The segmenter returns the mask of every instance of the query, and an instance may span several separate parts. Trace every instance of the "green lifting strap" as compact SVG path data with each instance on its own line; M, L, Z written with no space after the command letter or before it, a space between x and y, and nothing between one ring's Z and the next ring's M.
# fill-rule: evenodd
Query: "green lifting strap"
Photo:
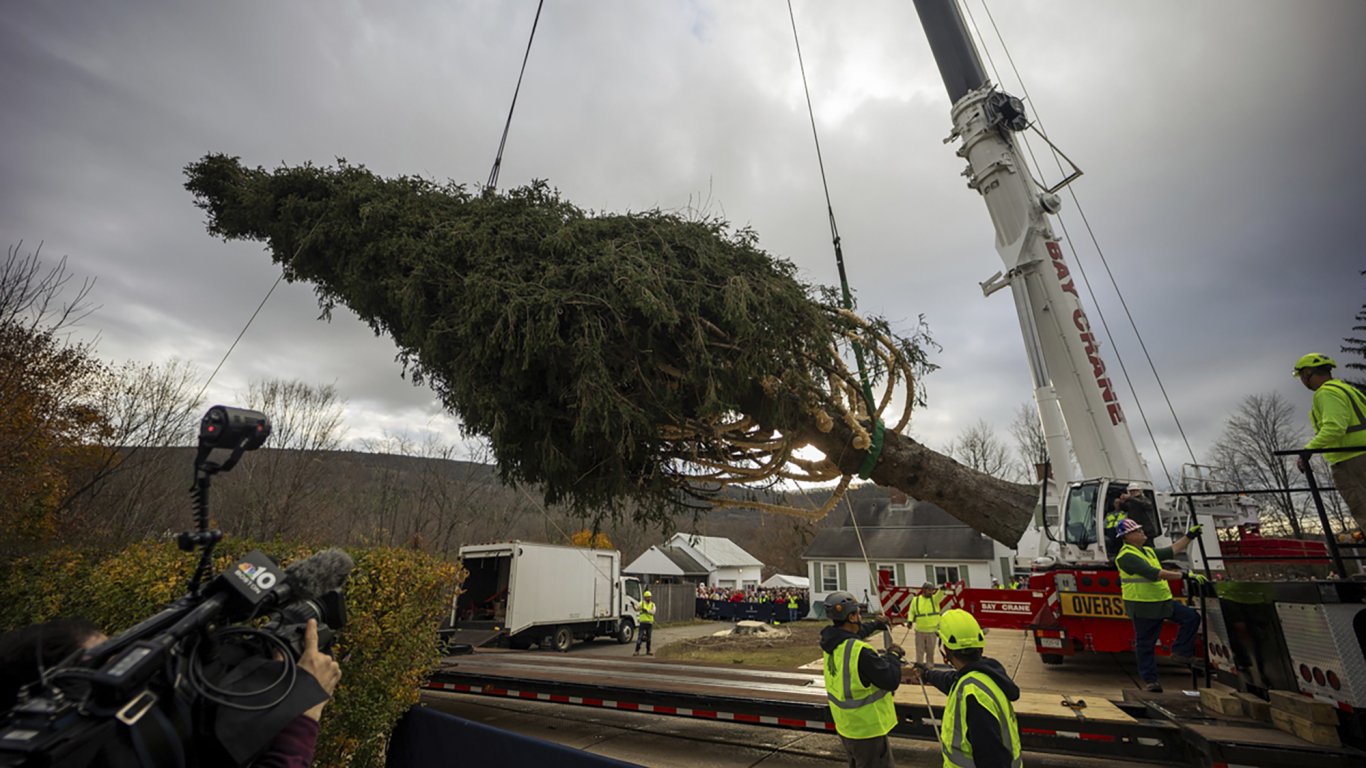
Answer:
M841 284L843 309L853 311L853 304L847 280L841 244L827 182L807 79L793 10L789 0L788 6L798 61L804 88L819 167L822 179L837 268ZM868 452L859 469L859 479L868 479L876 465L883 447L885 427L880 418L875 415L875 402L867 375L862 347L855 339L852 343L867 410L873 422L873 430Z

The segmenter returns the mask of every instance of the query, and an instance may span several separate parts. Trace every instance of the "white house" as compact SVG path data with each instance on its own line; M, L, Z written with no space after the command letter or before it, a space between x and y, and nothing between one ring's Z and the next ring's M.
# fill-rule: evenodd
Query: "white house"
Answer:
M678 548L708 569L707 584L711 586L730 588L757 587L760 581L763 563L727 538L705 536L679 532L669 539L665 546Z
M833 591L849 591L876 611L882 610L876 588L880 573L884 573L893 585L918 586L928 581L938 585L960 581L971 587L990 587L993 579L1011 573L1011 553L931 503L908 500L900 493L896 497L856 501L839 526L821 529L801 557L808 562L813 615L823 617L823 599Z

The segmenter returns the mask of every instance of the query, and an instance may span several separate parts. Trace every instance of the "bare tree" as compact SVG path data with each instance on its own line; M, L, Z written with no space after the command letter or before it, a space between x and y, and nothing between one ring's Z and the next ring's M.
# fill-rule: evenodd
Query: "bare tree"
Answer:
M1017 408L1009 430L1015 441L1016 458L1020 467L1020 476L1024 481L1029 482L1037 479L1035 466L1049 459L1047 446L1037 407L1034 403L1027 401L1020 404Z
M1299 445L1304 442L1304 433L1289 404L1278 393L1254 394L1244 398L1233 413L1226 419L1223 431L1213 447L1214 462L1223 468L1230 481L1240 488L1255 489L1286 489L1292 487L1291 481L1299 477L1292 458L1274 456L1276 450ZM1266 494L1263 515L1271 515L1288 526L1295 536L1302 535L1301 517L1303 510L1291 493Z
M1011 479L1015 472L1008 450L996 435L992 427L984 420L980 420L975 424L962 430L954 441L948 446L946 453L961 463L973 469L1003 480Z
M320 496L324 474L322 453L337 450L346 436L343 418L345 404L332 385L310 385L303 382L273 379L251 382L245 400L252 408L265 412L271 419L273 432L264 450L240 465L234 476L245 497L236 513L237 534L268 537L298 529L318 516L310 513L327 503Z
M131 362L110 370L95 396L94 405L105 417L107 427L92 439L92 460L79 486L72 488L61 507L73 517L87 521L84 527L101 530L107 540L118 543L147 534L164 518L169 488L162 476L175 469L167 465L172 456L160 449L193 442L200 401L194 392L198 373L185 361L173 360L163 364L143 364ZM183 483L176 483L175 506L183 506Z

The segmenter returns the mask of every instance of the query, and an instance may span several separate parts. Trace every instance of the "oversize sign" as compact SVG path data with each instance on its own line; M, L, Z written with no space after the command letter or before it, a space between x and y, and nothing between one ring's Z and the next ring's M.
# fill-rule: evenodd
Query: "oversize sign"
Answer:
M1062 615L1095 618L1126 618L1122 595L1067 592L1060 592L1059 596Z

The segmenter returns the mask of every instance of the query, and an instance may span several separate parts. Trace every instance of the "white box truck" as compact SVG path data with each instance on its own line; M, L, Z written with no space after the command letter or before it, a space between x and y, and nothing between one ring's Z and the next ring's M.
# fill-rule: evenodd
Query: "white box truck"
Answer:
M467 572L463 592L455 598L442 638L451 650L498 644L525 650L535 644L543 648L566 652L576 639L590 640L602 636L612 637L619 643L630 643L636 632L641 594L640 581L621 575L621 555L618 551L515 541L462 547L458 553Z

